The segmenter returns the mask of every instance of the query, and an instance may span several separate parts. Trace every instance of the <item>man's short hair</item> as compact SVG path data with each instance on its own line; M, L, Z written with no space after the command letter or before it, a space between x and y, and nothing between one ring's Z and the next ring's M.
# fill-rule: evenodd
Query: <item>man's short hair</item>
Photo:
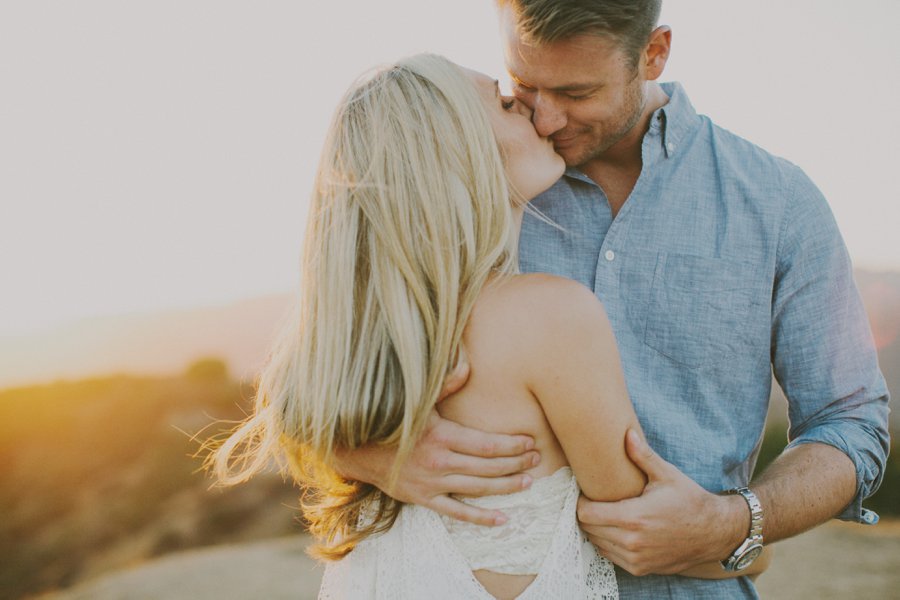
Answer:
M510 6L515 14L520 35L527 41L537 45L550 43L582 34L606 36L613 38L620 46L635 67L638 59L658 21L662 0L498 0L499 7Z

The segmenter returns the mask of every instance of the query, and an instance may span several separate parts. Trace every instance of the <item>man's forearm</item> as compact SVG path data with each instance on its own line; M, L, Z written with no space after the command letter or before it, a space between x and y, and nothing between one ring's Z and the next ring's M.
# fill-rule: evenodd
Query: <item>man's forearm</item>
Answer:
M378 487L386 484L387 478L387 472L394 458L395 450L387 447L381 447L374 445L364 447L353 450L337 449L335 453L334 469L344 478L372 484Z
M759 499L764 511L763 535L766 544L797 535L838 515L855 497L857 484L855 469L849 457L839 450L828 445L819 443L807 443L788 449L773 462L750 486Z
M741 496L711 493L661 458L637 434L626 436L626 449L630 458L648 477L648 483L640 497L613 502L595 502L583 497L579 500L578 515L582 527L604 556L634 575L683 573L699 565L723 560L747 538L751 520L747 503ZM849 458L840 451L824 444L812 443L794 447L782 454L751 487L761 502L764 514L763 533L766 542L773 542L799 533L835 516L853 499L856 489L855 469ZM709 572L697 572L696 576L707 577Z
M337 450L333 467L343 477L376 485L398 501L425 506L443 515L482 525L497 525L506 519L499 511L479 508L462 502L452 495L478 496L514 493L530 486L532 478L523 472L537 465L540 459L531 436L489 433L467 428L441 417L433 410L427 427L410 456L399 465L395 482L391 481L397 457L396 448L374 444L353 450Z

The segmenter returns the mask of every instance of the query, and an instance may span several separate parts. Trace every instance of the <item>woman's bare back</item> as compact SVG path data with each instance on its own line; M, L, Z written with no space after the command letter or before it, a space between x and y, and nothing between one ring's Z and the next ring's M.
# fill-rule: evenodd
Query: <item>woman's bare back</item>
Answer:
M493 282L485 288L477 302L466 328L463 341L470 365L470 378L462 390L442 401L438 406L441 416L472 428L488 431L532 436L542 459L539 464L527 471L534 479L545 478L570 463L559 437L568 434L565 430L556 432L551 424L553 410L547 410L547 403L555 401L554 394L559 362L568 359L557 352L562 348L574 353L584 351L577 337L567 340L570 329L552 322L569 309L568 300L574 305L597 301L575 292L577 284L557 277L544 275L519 275ZM598 454L587 459L596 463L595 470L609 470L609 462L627 462L621 447L626 425L638 426L622 382L618 382L614 411L625 413L625 418L605 420L611 425L598 427L592 434L598 437L615 436L620 442L607 446L622 450ZM515 598L534 580L535 575L506 575L487 570L477 570L474 575L490 593L499 598ZM638 494L644 482L640 473L631 473L631 484L623 490L621 481L609 481L615 497ZM609 379L618 381L620 368L617 363L603 367L613 374ZM601 382L604 374L594 372L581 375L598 377ZM603 403L597 403L596 411L604 411ZM580 404L589 405L591 400L585 397ZM581 323L595 328L598 323ZM605 318L599 326L608 328ZM541 396L536 390L550 390ZM571 306L576 313L581 313L577 306ZM608 343L615 344L610 334ZM579 447L574 441L569 447Z

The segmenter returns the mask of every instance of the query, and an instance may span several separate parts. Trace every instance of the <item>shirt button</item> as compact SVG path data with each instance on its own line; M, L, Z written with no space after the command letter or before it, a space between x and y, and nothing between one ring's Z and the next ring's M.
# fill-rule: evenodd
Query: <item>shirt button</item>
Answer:
M615 253L611 250L607 250L604 255L607 261L613 261L615 257Z
M666 148L669 153L675 152L674 151L676 147L674 143L672 142L670 142L666 144Z

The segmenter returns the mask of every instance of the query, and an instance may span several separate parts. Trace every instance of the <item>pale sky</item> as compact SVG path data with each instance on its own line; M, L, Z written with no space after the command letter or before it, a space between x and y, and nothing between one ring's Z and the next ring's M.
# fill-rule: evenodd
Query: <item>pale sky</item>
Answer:
M307 201L321 143L333 107L349 83L367 68L419 51L430 50L505 80L491 0L316 2L205 0L18 1L0 5L0 336L24 334L83 317L219 304L294 288ZM673 52L663 80L681 80L699 113L804 168L828 197L857 267L900 270L900 181L898 177L900 69L894 29L900 20L900 3L895 0L789 1L664 0L663 22L673 27Z

